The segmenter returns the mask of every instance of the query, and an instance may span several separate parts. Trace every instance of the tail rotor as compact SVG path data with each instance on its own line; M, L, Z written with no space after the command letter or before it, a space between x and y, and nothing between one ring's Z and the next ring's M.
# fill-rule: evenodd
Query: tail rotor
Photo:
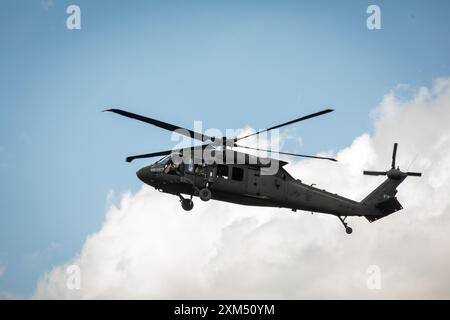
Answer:
M423 174L416 172L402 172L398 166L396 168L396 156L398 144L396 142L393 148L391 168L387 171L362 171L366 175L378 176L383 175L389 178L384 181L360 202L367 211L364 215L370 222L373 222L389 215L403 209L402 206L396 197L397 191L397 187L409 176L414 176L419 177Z
M414 176L419 177L423 174L416 172L403 172L398 168L400 167L395 168L396 162L396 158L398 143L394 143L392 156L392 160L391 169L387 171L368 171L364 170L363 173L364 175L379 176L381 175L388 176L388 178L395 179L393 180L404 178L408 176Z

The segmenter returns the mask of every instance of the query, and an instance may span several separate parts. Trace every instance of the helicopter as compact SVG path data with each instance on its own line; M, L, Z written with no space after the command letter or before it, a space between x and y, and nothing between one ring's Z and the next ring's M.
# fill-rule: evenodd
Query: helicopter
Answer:
M398 211L404 209L396 197L398 186L409 176L419 177L423 174L416 172L402 172L396 164L396 156L398 144L394 142L391 167L386 171L363 171L363 175L378 176L387 176L386 180L359 202L303 183L290 175L284 167L288 162L278 159L255 156L251 154L234 150L234 148L242 148L270 153L322 160L338 161L334 158L267 150L241 145L239 141L276 129L332 112L334 109L327 109L239 137L228 138L224 137L218 138L158 120L123 110L112 108L103 111L114 113L133 119L204 142L204 144L187 148L174 149L126 157L127 162L142 158L163 157L154 163L138 170L136 174L141 181L161 192L178 196L184 210L189 211L193 209L193 196L199 197L203 201L215 200L251 206L286 208L294 211L300 210L335 215L340 221L349 235L353 231L346 221L347 217L364 217L371 223Z

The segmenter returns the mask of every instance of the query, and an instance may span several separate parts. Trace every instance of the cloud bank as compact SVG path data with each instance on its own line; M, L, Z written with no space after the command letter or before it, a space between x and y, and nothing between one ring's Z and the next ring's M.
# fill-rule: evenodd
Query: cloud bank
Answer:
M357 137L348 147L335 153L323 152L339 159L338 165L324 161L304 160L291 163L288 168L293 176L359 201L385 178L362 176L362 169L386 170L390 165L393 142L399 142L398 163L403 170L423 172L423 178L408 178L399 188L398 198L406 209L372 224L363 218L348 218L355 232L350 236L346 235L338 219L332 216L276 209L246 207L212 201L205 203L197 199L194 210L189 213L183 212L176 197L160 193L144 185L137 193L122 194L118 205L110 204L102 229L87 238L79 255L64 265L58 266L40 278L33 298L63 298L76 299L105 298L188 299L207 298L261 299L342 298L358 299L373 298L450 298L450 155L450 79L440 79L430 88L421 88L413 91L409 98L402 98L398 88L386 95L374 112L374 131ZM66 267L73 264L78 265L81 271L81 289L68 290ZM378 291L367 288L368 267L376 265L380 271L381 287Z

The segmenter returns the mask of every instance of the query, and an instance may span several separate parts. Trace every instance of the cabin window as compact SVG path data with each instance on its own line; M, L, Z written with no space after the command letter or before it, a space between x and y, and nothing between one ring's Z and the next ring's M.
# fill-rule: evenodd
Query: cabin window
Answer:
M228 167L227 165L219 164L217 166L217 176L220 177L225 178L223 179L228 179L229 176L228 171Z
M232 170L232 179L234 180L241 181L243 179L244 171L242 168L237 167L233 167Z

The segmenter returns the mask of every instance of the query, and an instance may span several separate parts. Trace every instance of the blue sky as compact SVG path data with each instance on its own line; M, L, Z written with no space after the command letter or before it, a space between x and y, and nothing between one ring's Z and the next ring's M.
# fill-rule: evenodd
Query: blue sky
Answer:
M449 1L165 1L1 1L0 5L0 109L0 263L7 268L0 280L0 290L22 296L31 295L40 274L76 255L87 236L99 229L103 221L107 196L112 189L117 195L127 190L136 191L141 185L134 172L147 161L126 164L123 159L128 155L163 150L172 147L169 133L143 124L99 112L109 106L116 106L191 128L194 120L202 120L205 128L240 128L246 125L262 128L331 106L337 110L332 114L294 126L288 131L303 138L303 146L288 142L286 151L308 153L343 148L359 134L372 130L370 112L387 92L399 84L407 84L418 87L450 74ZM66 30L66 7L75 3L81 7L82 30ZM382 30L369 31L366 26L368 4L379 4L382 15Z

